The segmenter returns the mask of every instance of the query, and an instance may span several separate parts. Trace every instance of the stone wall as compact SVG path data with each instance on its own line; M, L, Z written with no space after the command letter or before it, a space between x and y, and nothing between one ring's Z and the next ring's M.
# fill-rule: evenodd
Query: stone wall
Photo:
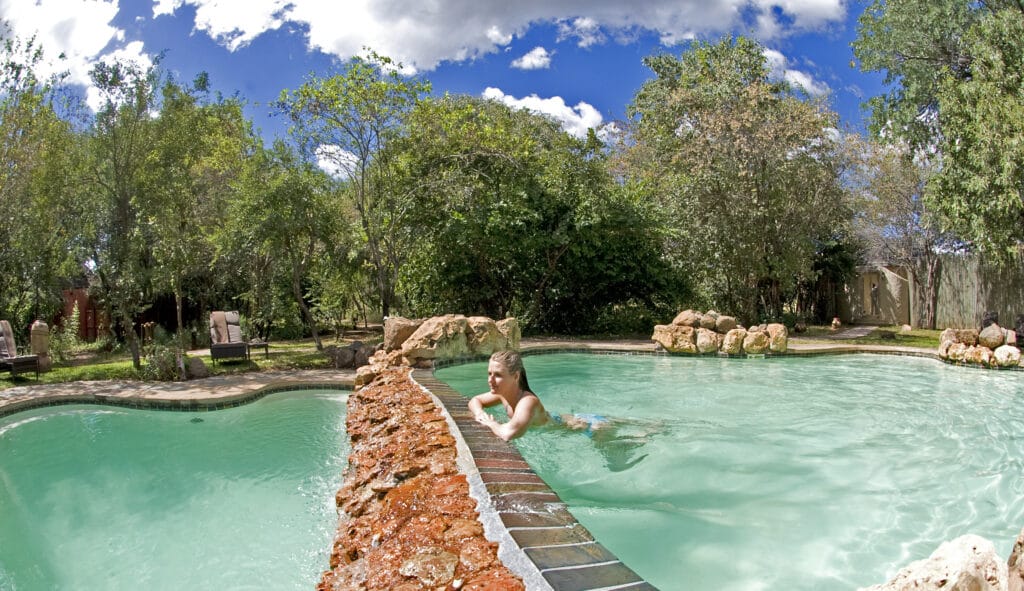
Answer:
M323 574L317 591L455 589L470 590L517 591L525 588L521 580L500 563L497 557L497 544L486 540L465 476L457 472L455 443L444 417L431 398L410 380L407 368L386 369L370 384L349 396L346 424L352 446L343 486L335 496L341 518L330 557L330 569Z
M719 314L713 310L703 313L692 310L681 311L669 325L656 325L651 338L669 353L698 354L756 355L769 353L778 354L786 352L788 345L788 331L784 325L776 323L759 325L746 328L739 324L735 317Z

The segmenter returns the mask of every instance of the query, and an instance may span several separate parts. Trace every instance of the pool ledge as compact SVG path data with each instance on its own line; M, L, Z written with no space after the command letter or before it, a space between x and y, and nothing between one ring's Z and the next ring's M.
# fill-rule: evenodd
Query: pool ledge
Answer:
M352 390L356 372L349 370L296 370L292 371L258 372L213 377L183 382L100 381L88 381L20 386L0 391L0 417L36 408L72 404L97 404L135 408L194 412L216 410L240 406L276 392L303 389L331 389Z

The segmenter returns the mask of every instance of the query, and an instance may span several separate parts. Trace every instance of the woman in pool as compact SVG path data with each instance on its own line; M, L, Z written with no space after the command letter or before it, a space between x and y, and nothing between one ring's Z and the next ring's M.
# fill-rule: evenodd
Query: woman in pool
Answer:
M477 395L470 400L468 405L476 421L491 429L494 434L506 441L519 437L531 427L552 424L564 425L571 429L592 432L610 425L610 421L598 415L550 415L535 393L530 390L521 355L513 351L504 351L492 354L488 367L489 392ZM509 419L507 423L500 423L491 415L485 412L484 408L499 404L503 405Z

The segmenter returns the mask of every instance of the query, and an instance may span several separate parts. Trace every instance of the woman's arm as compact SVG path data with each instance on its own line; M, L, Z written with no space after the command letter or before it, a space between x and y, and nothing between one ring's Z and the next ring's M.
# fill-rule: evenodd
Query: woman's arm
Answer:
M513 415L507 423L500 423L490 415L485 413L481 416L476 417L477 421L491 429L494 434L505 441L519 437L528 430L539 401L535 396L529 396L520 400Z
M469 402L468 405L470 412L479 423L483 416L490 416L482 410L486 407L494 406L501 403L501 398L492 393L488 392L474 396Z

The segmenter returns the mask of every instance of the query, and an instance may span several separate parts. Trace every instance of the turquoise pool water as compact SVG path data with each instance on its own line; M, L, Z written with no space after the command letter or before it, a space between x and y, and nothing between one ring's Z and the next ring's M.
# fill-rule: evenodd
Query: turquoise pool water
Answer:
M19 413L0 420L0 590L13 591L72 589L107 591L137 589L180 590L313 589L327 564L337 518L333 500L348 455L344 423L346 392L315 390L274 394L246 406L212 412L192 413L136 410L99 406L62 406Z
M567 503L580 522L633 569L661 589L712 590L800 589L809 590L846 590L883 582L909 562L929 556L941 542L972 532L992 540L1005 560L1024 519L1024 374L959 368L924 359L860 355L775 359L739 359L561 354L525 358L531 386L551 412L599 413L623 422L611 438L591 437L552 428L533 430L516 442L525 459ZM466 395L486 391L486 364L477 363L438 370L435 375Z

